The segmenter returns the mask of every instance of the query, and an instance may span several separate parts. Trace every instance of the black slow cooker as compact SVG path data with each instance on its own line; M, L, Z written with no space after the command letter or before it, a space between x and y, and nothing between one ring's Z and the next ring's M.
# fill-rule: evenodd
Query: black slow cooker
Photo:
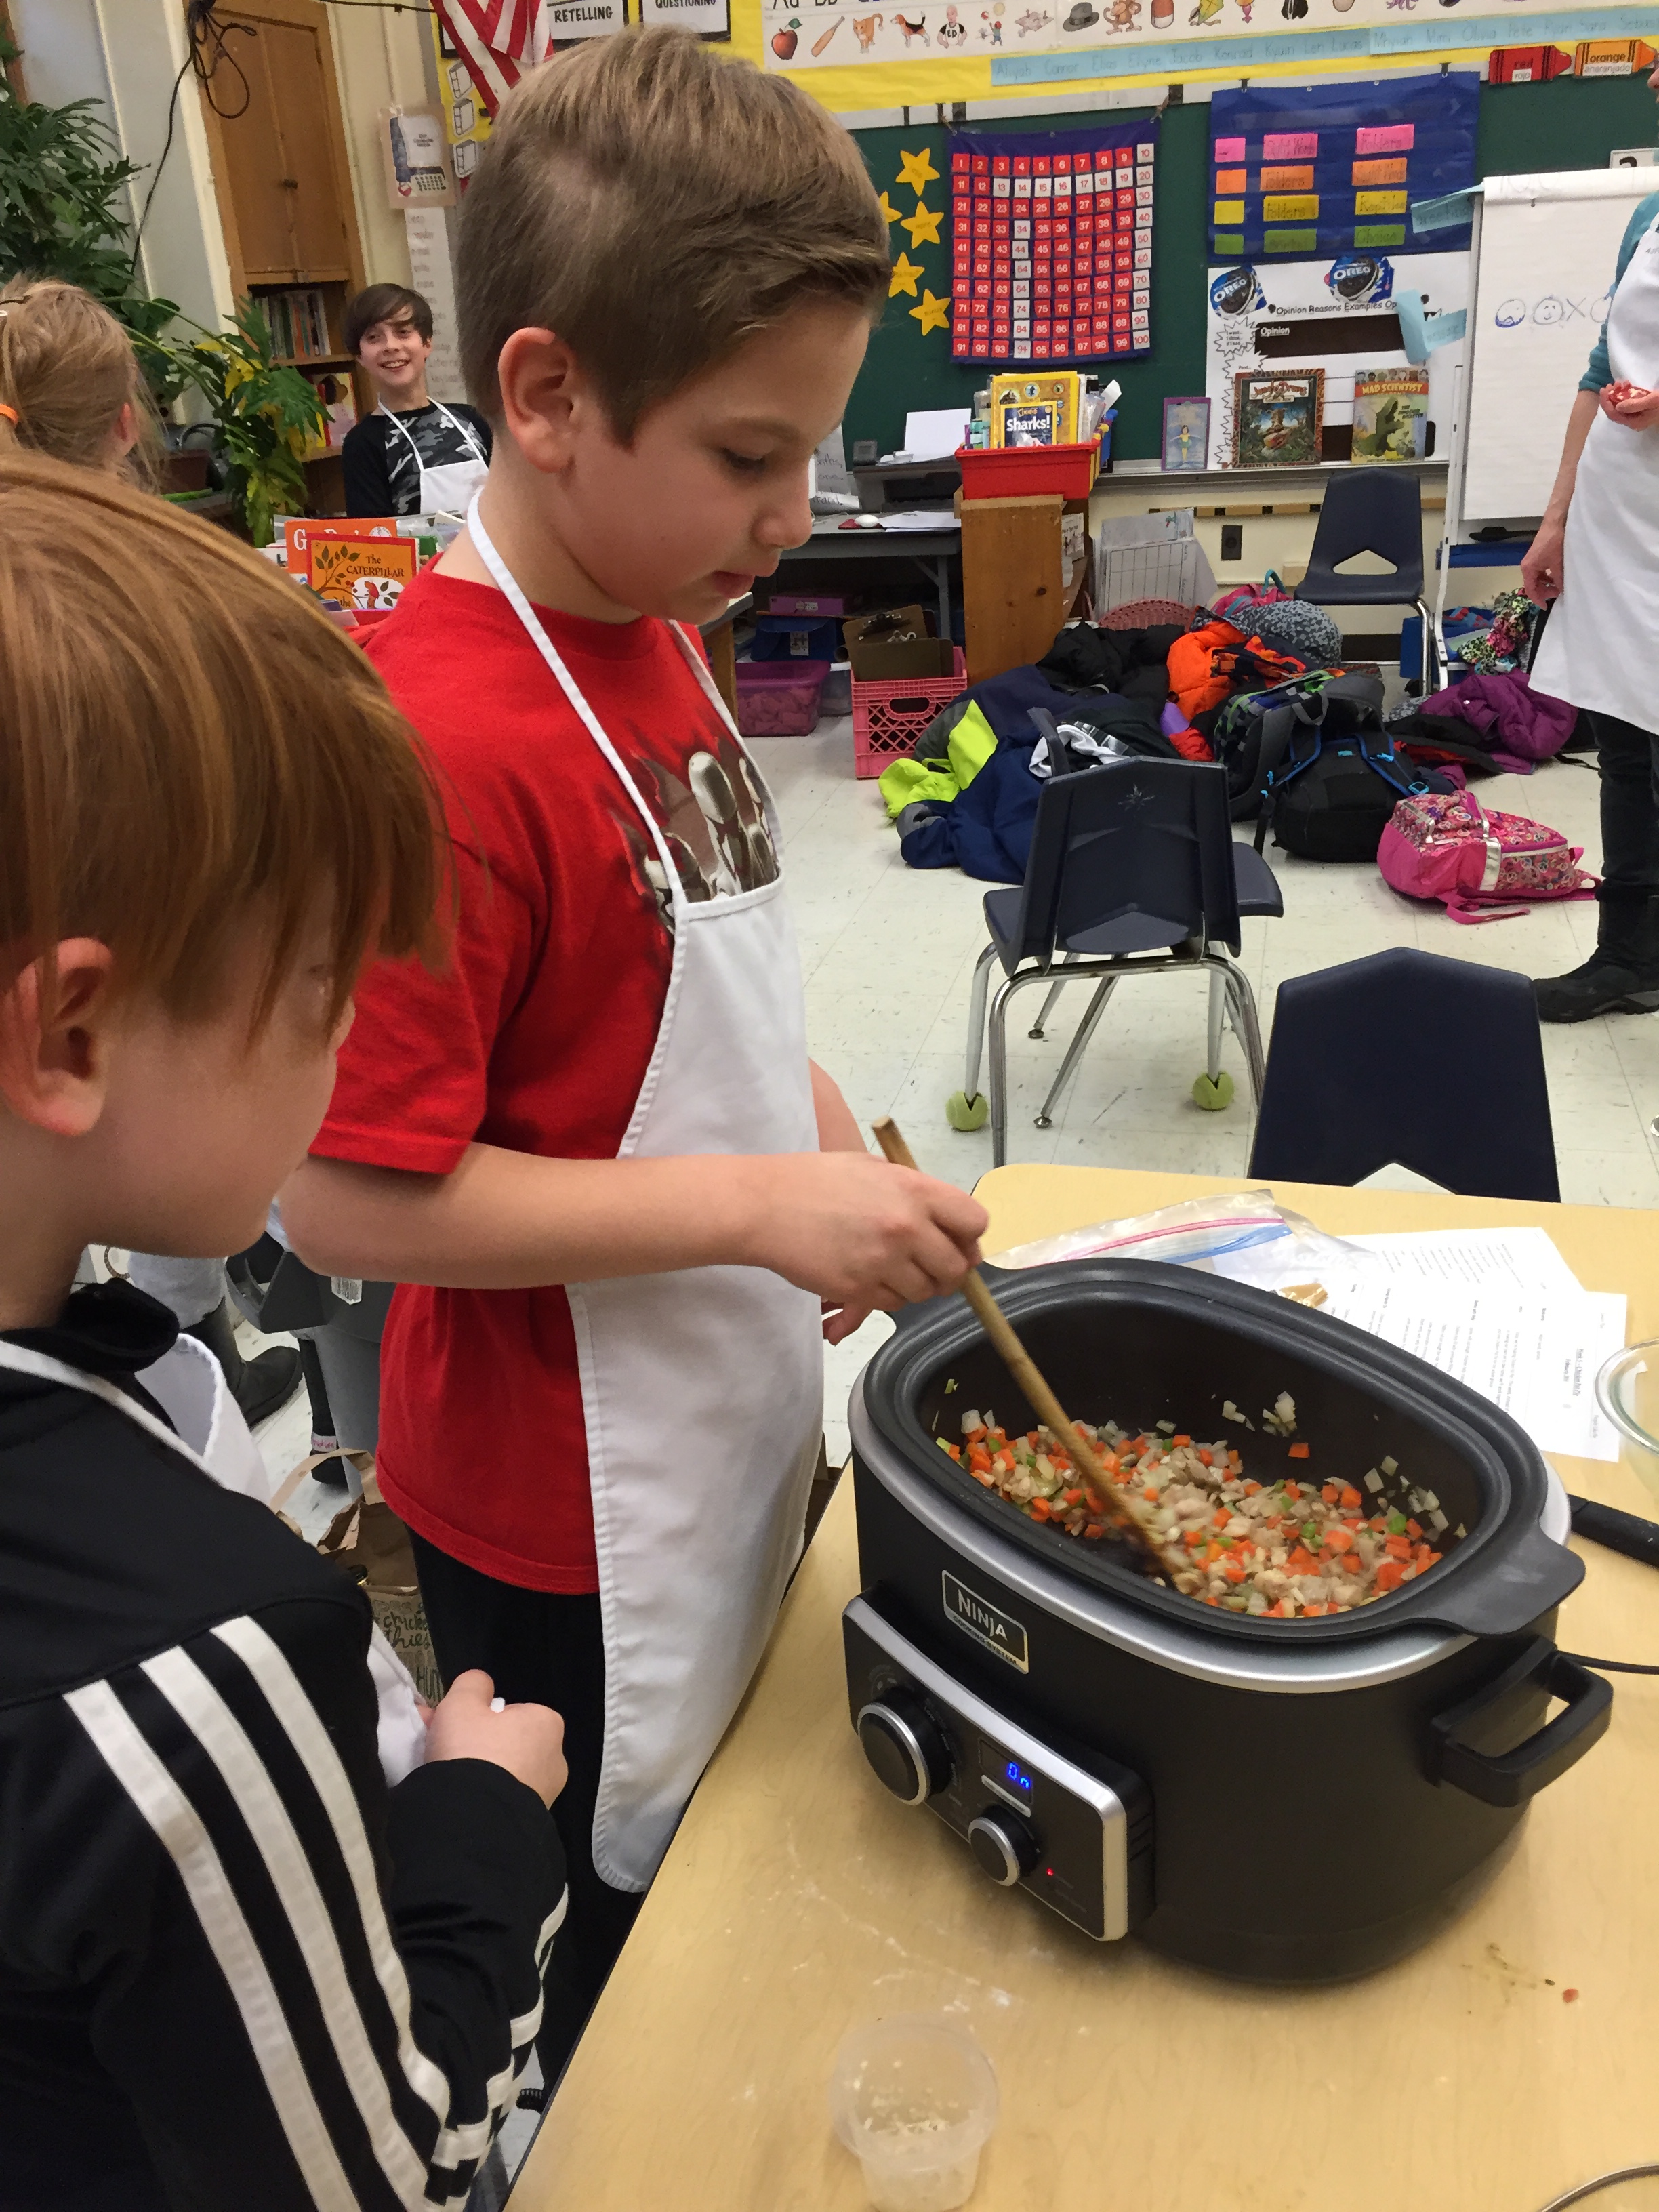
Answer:
M1156 1263L1097 1258L991 1277L1000 1300L1073 1419L1235 1438L1252 1477L1358 1480L1386 1459L1448 1516L1443 1561L1405 1588L1341 1615L1285 1621L1209 1609L1145 1577L1127 1552L1042 1526L975 1482L938 1444L959 1438L963 1409L988 1409L1012 1433L1037 1420L960 1299L914 1308L859 1378L850 1414L862 1589L844 1621L852 1717L876 1773L897 1795L946 1819L995 1881L1027 1889L1097 1938L1131 1935L1195 1965L1246 1978L1308 1983L1357 1975L1407 1954L1469 1902L1516 1840L1530 1797L1577 1761L1608 1726L1611 1690L1555 1649L1554 1614L1584 1571L1570 1549L1565 1494L1526 1434L1497 1407L1417 1359L1322 1313L1224 1279ZM1288 1390L1305 1462L1258 1419ZM1251 1433L1223 1418L1228 1401L1258 1424Z

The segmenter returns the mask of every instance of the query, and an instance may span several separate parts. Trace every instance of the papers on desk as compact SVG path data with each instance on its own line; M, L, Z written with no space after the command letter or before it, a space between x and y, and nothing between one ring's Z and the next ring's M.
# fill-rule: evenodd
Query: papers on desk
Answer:
M890 532L919 532L933 531L956 531L960 529L960 520L951 508L883 512L878 518L883 530Z
M897 453L883 456L879 465L952 460L957 450L966 444L968 426L972 417L972 408L911 411L907 414L903 446Z
M1442 1231L1353 1237L1344 1241L1361 1255L1353 1267L1319 1267L1317 1278L1328 1294L1323 1311L1406 1350L1486 1396L1516 1419L1542 1451L1612 1462L1620 1457L1617 1435L1595 1407L1593 1382L1601 1365L1626 1342L1626 1299L1623 1294L1584 1291L1544 1229ZM1290 1279L1267 1249L1217 1259L1216 1270L1273 1289Z

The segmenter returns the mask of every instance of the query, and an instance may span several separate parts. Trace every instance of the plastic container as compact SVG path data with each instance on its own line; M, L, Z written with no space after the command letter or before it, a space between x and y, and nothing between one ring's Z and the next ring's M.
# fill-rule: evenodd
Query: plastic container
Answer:
M1659 1501L1659 1341L1650 1340L1631 1346L1614 1354L1603 1366L1595 1378L1595 1395L1600 1408L1619 1431L1622 1456L1656 1499Z
M828 661L783 660L769 662L741 661L736 665L737 722L741 734L750 737L809 734L817 725L823 687L831 665Z
M960 647L954 648L955 672L950 678L895 679L882 682L852 680L851 690L854 726L855 777L861 779L878 777L892 759L907 755L940 709L959 696L967 685L966 659Z
M974 2194L981 2148L996 2124L998 2089L991 2063L969 2033L942 2018L921 2013L895 2015L852 2030L840 2046L830 2085L831 2120L840 2141L860 2160L870 2203L880 2212L954 2212Z
M963 500L1057 494L1067 499L1087 497L1100 471L1101 443L1097 438L1084 443L985 449L960 448L956 456L961 468Z
M766 613L776 617L790 616L841 619L852 611L853 602L847 596L816 592L799 593L773 592L769 600Z
M852 713L852 681L850 664L843 659L833 664L824 686L820 705L820 716L843 716Z
M808 616L784 615L763 615L756 618L750 657L759 663L787 659L796 662L826 661L833 663L842 652L842 630L839 620Z

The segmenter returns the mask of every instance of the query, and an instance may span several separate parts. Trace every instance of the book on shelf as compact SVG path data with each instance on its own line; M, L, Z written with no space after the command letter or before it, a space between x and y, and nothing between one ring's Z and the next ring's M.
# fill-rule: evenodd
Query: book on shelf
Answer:
M1427 451L1429 383L1426 368L1404 368L1358 371L1355 376L1352 456L1355 461L1396 461L1424 459Z
M343 372L330 370L301 371L312 384L327 413L327 425L322 436L307 444L306 458L310 459L339 449L359 419L351 376Z
M271 335L273 354L280 359L313 360L327 358L331 353L326 307L322 291L317 287L303 287L264 295L262 304Z

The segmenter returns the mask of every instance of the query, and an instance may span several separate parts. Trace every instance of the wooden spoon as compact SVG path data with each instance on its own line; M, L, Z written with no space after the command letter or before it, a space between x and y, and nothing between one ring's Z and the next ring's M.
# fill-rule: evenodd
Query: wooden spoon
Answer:
M1194 1578L1189 1560L1164 1545L1159 1532L1146 1522L1138 1507L1102 1464L1091 1441L1070 1419L994 1297L978 1269L971 1268L961 1285L962 1291L1009 1371L1043 1423L1081 1469L1108 1516L1114 1521L1158 1572L1177 1588L1191 1588ZM872 1124L872 1132L885 1158L893 1164L915 1170L916 1163L891 1116L885 1116Z

